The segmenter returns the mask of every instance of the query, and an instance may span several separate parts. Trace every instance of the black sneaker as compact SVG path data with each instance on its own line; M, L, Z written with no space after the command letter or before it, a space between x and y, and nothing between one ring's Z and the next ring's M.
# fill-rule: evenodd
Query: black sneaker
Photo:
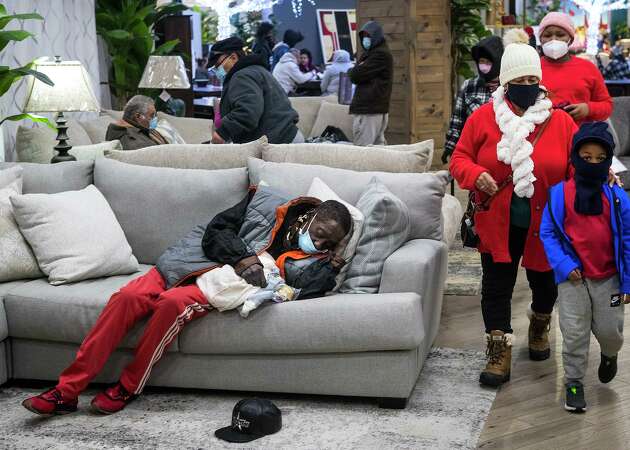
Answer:
M566 384L566 391L565 410L573 412L582 412L586 411L586 404L584 396L584 390L583 386L581 382L571 382Z
M608 383L614 379L616 375L617 371L617 355L612 357L608 357L601 353L601 360L598 372L599 380L603 383Z

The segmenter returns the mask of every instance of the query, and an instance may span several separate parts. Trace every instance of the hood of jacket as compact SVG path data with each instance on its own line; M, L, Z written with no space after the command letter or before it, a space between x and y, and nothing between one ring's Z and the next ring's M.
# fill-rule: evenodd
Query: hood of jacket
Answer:
M479 74L484 80L489 81L494 79L500 74L501 59L503 54L504 48L502 39L497 36L491 36L481 40L481 41L472 48L471 53L474 60L478 65L480 58L486 58L492 62L492 70L487 74Z
M341 49L342 50L338 50L334 51L332 59L332 63L349 63L351 60L349 52L345 50Z
M364 24L360 31L359 36L363 33L368 33L372 40L371 50L385 42L384 32L381 26L378 22L374 21L369 21Z
M279 61L278 64L285 64L290 63L297 64L298 62L297 57L290 51L289 51L282 56Z
M261 55L257 54L252 54L241 57L227 75L224 81L224 85L228 84L231 78L239 71L247 67L258 65L268 70L268 62Z

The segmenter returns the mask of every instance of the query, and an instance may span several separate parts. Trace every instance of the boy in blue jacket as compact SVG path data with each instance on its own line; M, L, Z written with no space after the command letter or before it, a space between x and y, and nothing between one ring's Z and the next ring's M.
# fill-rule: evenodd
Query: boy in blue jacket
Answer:
M574 137L571 161L575 169L574 177L551 188L548 202L543 215L540 232L548 260L554 271L558 290L559 319L563 340L563 362L566 384L565 410L582 413L586 408L582 383L587 367L591 330L600 344L601 358L598 374L602 383L609 383L617 374L617 355L623 344L624 303L630 303L630 201L626 193L617 185L610 187L607 183L615 143L604 122L584 123Z

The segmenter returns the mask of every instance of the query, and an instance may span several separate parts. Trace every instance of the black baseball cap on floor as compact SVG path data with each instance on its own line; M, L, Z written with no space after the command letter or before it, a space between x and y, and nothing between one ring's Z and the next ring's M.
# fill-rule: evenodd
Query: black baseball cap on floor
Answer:
M230 442L237 443L244 443L249 442L267 435L273 434L279 431L282 425L281 412L271 401L263 399L243 399L238 402L233 409L231 425L215 431L215 436L220 439Z

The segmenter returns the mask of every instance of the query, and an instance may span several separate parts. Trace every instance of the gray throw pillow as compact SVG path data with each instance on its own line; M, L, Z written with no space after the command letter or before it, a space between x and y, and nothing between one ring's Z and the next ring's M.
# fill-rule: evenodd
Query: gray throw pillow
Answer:
M25 194L36 193L45 193L50 194L59 192L83 189L93 183L94 161L75 161L56 164L20 163L14 163L0 162L0 170L10 167L19 166L23 168L23 188L22 192Z
M84 129L88 135L93 145L94 144L104 142L107 130L110 124L116 121L114 118L108 115L103 115L94 120L82 121L79 122Z
M259 139L250 143L240 144L173 144L154 146L136 150L116 151L109 150L105 152L107 158L130 164L145 166L177 168L182 169L198 169L213 170L246 167L248 157L261 157L263 144L267 143L267 138L264 136Z
M31 249L21 233L13 215L13 210L10 200L11 196L20 195L22 191L22 169L19 165L0 171L0 283L16 280L38 278L43 276Z
M129 274L138 271L138 263L131 250L124 233L107 201L95 186L91 185L80 191L70 191L53 194L29 194L10 197L15 218L23 235L31 246L41 269L47 276L52 286L89 279L117 275Z
M31 128L19 126L16 135L16 141L15 145L18 161L23 162L27 162L49 164L52 158L55 153L53 147L59 142L56 140L57 132L47 127L42 126ZM89 136L77 120L69 120L67 133L69 137L68 144L75 146L93 144Z
M346 278L340 289L340 293L377 293L379 289L383 268L386 259L408 240L410 231L410 216L408 207L397 197L388 190L386 186L374 177L356 205L365 217L363 229L355 255L348 270Z
M271 162L319 165L362 172L373 171L397 173L422 173L427 171L427 166L431 166L429 160L433 153L433 140L430 140L394 149L387 147L371 147L357 146L338 143L334 144L317 143L309 144L266 144L263 149L263 160Z

